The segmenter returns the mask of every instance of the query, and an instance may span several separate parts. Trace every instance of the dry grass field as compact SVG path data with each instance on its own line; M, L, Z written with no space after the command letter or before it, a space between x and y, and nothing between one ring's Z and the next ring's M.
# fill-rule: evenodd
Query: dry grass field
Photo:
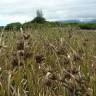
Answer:
M0 33L1 34L0 41L0 96L96 96L96 30L82 30L74 28L68 27L69 28L59 27L39 27L41 28L34 29L30 28L25 30L21 29L21 31L12 31L8 32L3 30L4 31Z

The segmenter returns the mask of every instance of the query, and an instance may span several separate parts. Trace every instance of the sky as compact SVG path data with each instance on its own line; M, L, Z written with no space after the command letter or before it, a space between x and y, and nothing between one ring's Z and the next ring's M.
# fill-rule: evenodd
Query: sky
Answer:
M43 14L46 19L51 21L56 20L74 19L78 18L82 19L83 18L91 19L91 18L95 19L96 17L96 0L4 0L0 1L0 25L5 25L12 22L19 22L23 23L31 20L36 16L36 10L40 9L41 10L43 11Z

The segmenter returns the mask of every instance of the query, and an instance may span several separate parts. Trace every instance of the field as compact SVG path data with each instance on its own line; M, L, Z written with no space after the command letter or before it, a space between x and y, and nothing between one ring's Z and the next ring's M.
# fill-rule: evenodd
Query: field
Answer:
M0 96L96 96L96 30L83 30L75 28L70 27L46 27L42 26L42 27L26 29L26 30L21 29L21 31L5 31L3 30L0 34L1 34L0 41Z

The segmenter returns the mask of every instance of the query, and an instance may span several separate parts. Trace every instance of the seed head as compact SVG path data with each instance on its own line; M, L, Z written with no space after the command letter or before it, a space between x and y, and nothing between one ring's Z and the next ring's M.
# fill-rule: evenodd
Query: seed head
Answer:
M42 55L36 55L35 57L36 63L42 63L43 59L44 61L44 56Z
M18 42L17 40L17 50L24 50L24 41L23 40L19 40Z

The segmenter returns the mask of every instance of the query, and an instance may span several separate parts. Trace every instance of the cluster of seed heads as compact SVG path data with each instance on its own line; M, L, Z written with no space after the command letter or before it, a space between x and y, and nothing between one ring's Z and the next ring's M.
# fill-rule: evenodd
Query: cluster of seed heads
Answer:
M12 64L13 68L14 67L19 65L21 65L19 66L24 65L25 58L26 59L28 58L33 54L29 52L29 48L30 48L28 44L28 40L30 37L30 35L28 34L22 33L23 30L21 30L21 37L17 40L16 45L16 52L14 53L13 51Z
M69 96L93 96L92 93L93 95L93 91L86 82L87 82L87 81L84 76L85 75L81 74L81 73L75 66L73 69L69 69L69 68L65 70L63 74L62 73L61 77L58 77L57 74L52 73L54 72L49 71L47 72L44 78L44 84L48 87L52 87L54 82L61 83L63 87L64 86L65 87L68 93L66 94Z
M71 59L73 63L74 62L82 61L82 57L84 56L84 50L80 48L78 51L70 54L69 52L68 54L68 46L64 47L65 46L61 47L59 47L61 48L57 50L57 49L55 50L58 56L63 55L64 57L64 62L65 66L67 64L68 66L64 68L64 72L63 73L60 77L58 76L56 76L58 75L53 73L55 72L47 71L46 73L44 81L44 84L48 86L49 87L51 87L53 82L57 81L57 83L61 83L66 88L68 93L66 94L69 96L92 96L93 92L93 91L90 87L86 82L88 82L88 80L86 80L84 74L82 74L80 66L78 67L77 68L74 64L74 66L70 66L71 64L70 65ZM53 44L52 46L54 47ZM66 52L64 51L67 50ZM42 61L41 59L40 61ZM59 72L58 74L60 74Z

